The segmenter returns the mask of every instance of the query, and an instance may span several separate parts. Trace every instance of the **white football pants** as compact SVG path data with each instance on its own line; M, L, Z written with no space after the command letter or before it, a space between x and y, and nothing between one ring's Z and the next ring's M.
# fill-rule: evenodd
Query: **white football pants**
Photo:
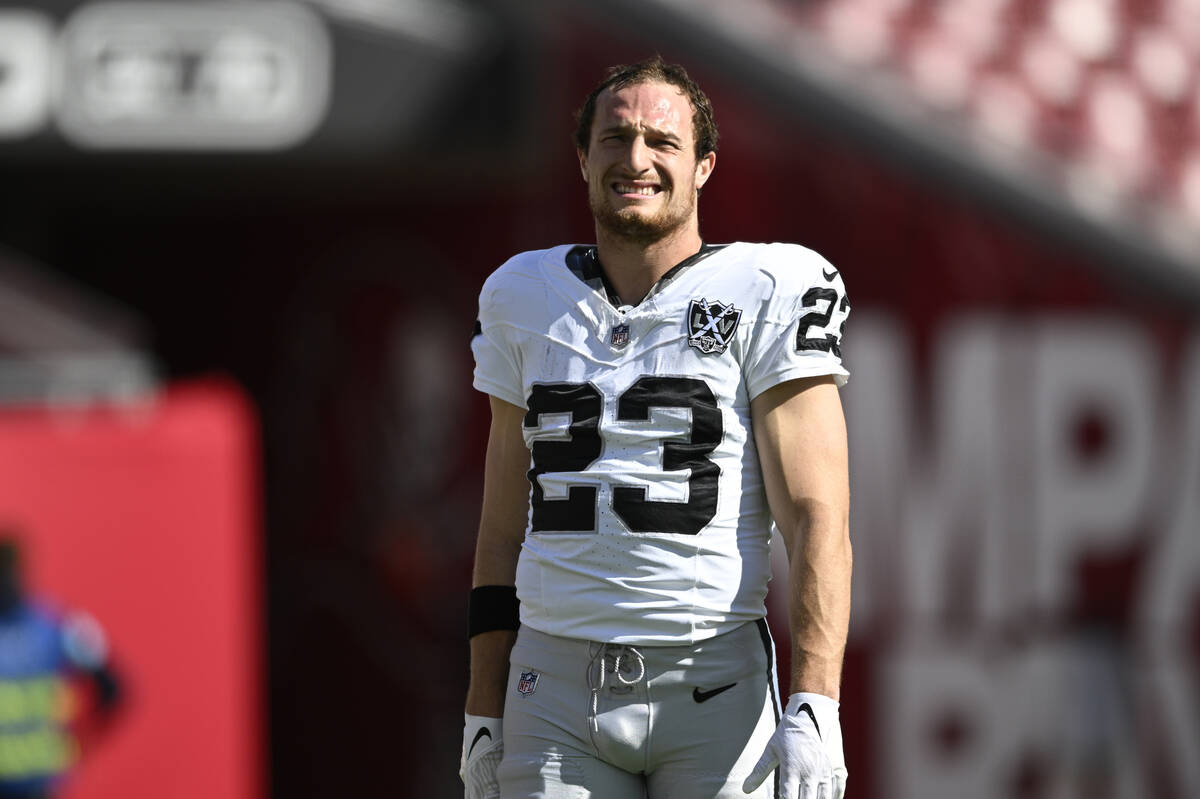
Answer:
M504 717L504 756L498 771L502 799L746 799L741 787L777 726L780 714L773 645L764 620L694 645L631 647L550 636L522 626L512 653ZM770 777L752 797L777 797L776 780Z

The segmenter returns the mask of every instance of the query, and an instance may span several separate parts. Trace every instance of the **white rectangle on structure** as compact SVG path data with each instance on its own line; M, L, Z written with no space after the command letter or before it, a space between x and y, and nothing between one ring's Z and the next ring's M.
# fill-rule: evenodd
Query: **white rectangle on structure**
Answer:
M67 21L61 40L61 88L56 116L65 137L80 147L114 149L262 150L287 148L305 140L323 120L329 101L332 59L330 37L321 19L302 5L284 1L256 3L232 2L171 3L165 2L116 2L85 5Z
M0 139L20 138L34 134L45 126L49 114L52 82L51 77L54 47L54 23L47 15L30 10L15 8L0 8Z

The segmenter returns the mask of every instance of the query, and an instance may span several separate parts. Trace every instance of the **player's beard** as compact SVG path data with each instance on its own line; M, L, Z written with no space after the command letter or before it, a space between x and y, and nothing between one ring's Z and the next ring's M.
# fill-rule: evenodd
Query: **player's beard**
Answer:
M649 215L640 212L634 207L614 208L609 193L610 181L595 181L589 184L589 204L597 225L614 236L643 246L660 241L686 225L695 213L696 193L694 188L679 195L673 190L668 194L669 199L654 213Z

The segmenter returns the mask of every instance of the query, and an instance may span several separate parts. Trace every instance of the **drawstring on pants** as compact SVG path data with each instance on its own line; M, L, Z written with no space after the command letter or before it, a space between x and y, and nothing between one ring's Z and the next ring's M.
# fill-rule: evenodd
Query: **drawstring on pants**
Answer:
M605 682L605 673L610 662L612 671L622 685L631 686L640 682L645 677L645 664L643 656L637 649L631 646L621 644L590 642L591 659L588 664L587 677L591 695L588 716L591 726L592 732L598 732L598 699ZM628 679L622 671L622 665L632 661L631 671L636 667L636 675Z

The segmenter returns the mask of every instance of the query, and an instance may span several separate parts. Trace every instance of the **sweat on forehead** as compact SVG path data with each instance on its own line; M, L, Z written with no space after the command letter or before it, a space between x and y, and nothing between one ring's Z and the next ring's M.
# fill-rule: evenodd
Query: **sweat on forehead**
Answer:
M685 120L689 119L691 110L689 101L676 88L663 84L641 84L637 85L606 90L599 99L599 126L603 128L613 123L641 128L648 125L673 132L682 132Z

